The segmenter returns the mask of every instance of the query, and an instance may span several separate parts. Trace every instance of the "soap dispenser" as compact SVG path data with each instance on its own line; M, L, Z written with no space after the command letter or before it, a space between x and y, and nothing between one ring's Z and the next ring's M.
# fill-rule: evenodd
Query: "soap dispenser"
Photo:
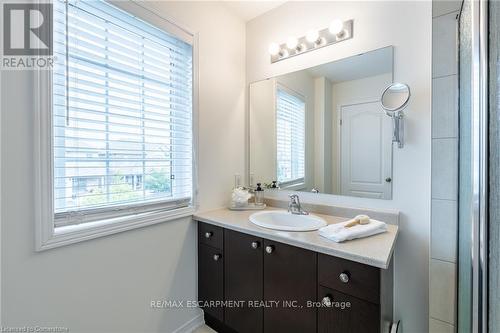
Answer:
M260 206L264 205L264 191L261 186L261 183L257 183L257 187L254 192L255 198L255 204L256 206Z

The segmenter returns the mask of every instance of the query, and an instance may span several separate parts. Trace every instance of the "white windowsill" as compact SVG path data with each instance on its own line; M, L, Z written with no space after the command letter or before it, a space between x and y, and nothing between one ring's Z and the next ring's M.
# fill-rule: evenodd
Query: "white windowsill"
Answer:
M67 245L114 234L143 227L186 217L192 216L195 210L191 205L190 207L180 208L168 211L150 212L126 216L100 221L91 222L55 228L50 238L37 247L36 251L42 251Z

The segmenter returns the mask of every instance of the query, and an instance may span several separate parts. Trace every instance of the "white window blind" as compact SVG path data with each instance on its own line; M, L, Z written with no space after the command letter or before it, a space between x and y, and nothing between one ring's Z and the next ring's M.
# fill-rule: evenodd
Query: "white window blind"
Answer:
M54 1L54 45L56 60L53 72L53 144L54 208L57 226L97 220L107 213L111 217L160 209L170 209L189 206L192 196L193 145L192 124L192 46L170 34L104 1L58 1ZM69 217L82 217L76 223Z
M299 95L294 93L289 90L282 87L278 87L277 92L276 112L277 154L277 180L282 184L303 182L305 171L305 100Z

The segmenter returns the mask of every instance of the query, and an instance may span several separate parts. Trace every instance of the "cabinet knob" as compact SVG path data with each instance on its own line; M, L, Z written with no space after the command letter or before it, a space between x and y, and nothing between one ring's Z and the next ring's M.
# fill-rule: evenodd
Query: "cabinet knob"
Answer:
M274 251L274 246L270 245L268 247L267 245L265 249L267 253L270 254Z
M331 307L332 303L332 299L331 297L327 295L328 296L323 297L321 302L323 306L327 307Z
M392 180L390 177L388 177L384 180L389 183L393 181Z
M257 249L259 246L259 242L255 241L254 240L251 244L252 249Z
M219 254L214 254L213 259L215 260L213 261L218 261L221 257L221 255Z
M206 232L205 234L205 238L209 239L210 238L212 237L213 233L211 232Z
M339 276L340 281L344 283L348 283L349 281L349 273L347 272L342 272Z

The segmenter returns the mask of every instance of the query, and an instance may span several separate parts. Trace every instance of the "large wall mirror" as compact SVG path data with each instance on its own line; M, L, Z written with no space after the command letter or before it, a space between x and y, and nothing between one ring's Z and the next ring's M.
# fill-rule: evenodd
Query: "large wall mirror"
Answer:
M276 180L282 189L371 198L392 199L392 120L385 114L380 102L381 95L385 88L393 82L393 50L391 46L250 84L249 108L250 126L249 130L250 186L258 183L269 184Z

